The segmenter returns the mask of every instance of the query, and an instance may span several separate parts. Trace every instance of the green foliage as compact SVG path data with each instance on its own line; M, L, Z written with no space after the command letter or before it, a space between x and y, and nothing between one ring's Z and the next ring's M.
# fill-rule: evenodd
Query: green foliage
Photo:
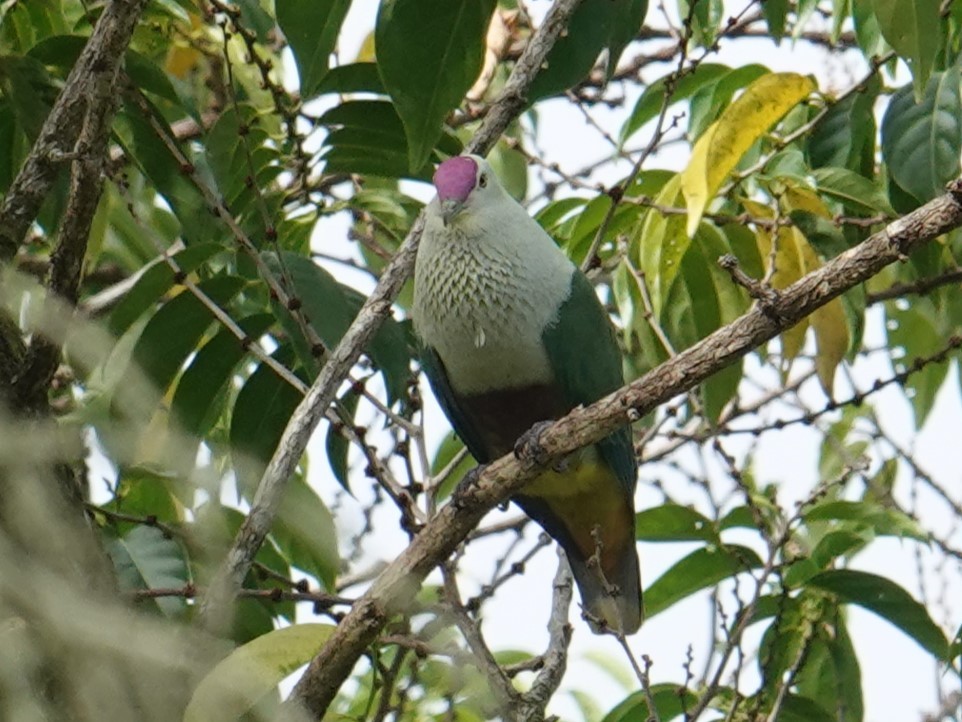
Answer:
M917 100L908 86L899 90L888 105L882 124L882 153L894 182L921 202L927 201L942 192L945 183L959 174L960 165L959 153L962 148L962 99L959 74L955 68L932 76L924 87L924 95Z
M313 624L301 624L295 626L274 630L238 648L218 665L201 681L193 695L184 717L185 722L209 722L234 720L245 713L273 691L279 682L309 660L335 629L331 625Z
M329 57L334 50L343 20L350 6L350 0L329 0L325 2L316 2L312 0L277 0L275 7L277 24L283 32L295 57L302 94L309 97L319 88L329 70Z
M381 5L377 21L375 41L379 73L403 123L408 144L409 170L416 171L423 168L440 134L442 122L447 114L456 107L476 79L481 63L485 33L495 4L493 0L470 0L454 3L443 0L388 0ZM413 42L415 38L426 38L428 42Z
M626 40L632 38L640 27L647 11L648 0L584 0L576 10L569 24L569 32L557 42L549 54L543 71L535 78L527 97L531 102L563 92L588 74L603 49L608 48L610 56L608 68L613 68L626 44Z

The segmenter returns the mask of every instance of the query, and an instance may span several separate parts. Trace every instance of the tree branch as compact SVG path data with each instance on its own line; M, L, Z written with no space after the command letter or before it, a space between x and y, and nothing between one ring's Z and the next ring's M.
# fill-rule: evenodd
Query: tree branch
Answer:
M59 295L72 306L76 304L91 227L102 193L111 124L117 107L117 84L121 75L119 57L111 72L97 72L88 79L80 78L76 81L86 86L86 107L79 136L74 148L68 199L59 233L58 243L52 255L46 284L49 292ZM32 341L16 382L17 404L21 409L46 410L48 387L60 361L61 344L37 334Z
M417 220L392 261L385 269L375 289L363 305L357 317L328 358L308 393L296 409L258 486L248 514L201 604L200 620L209 629L224 629L229 617L229 607L273 521L284 489L314 430L332 402L338 388L391 309L392 302L411 273L424 223L423 213ZM501 95L493 104L480 129L467 147L468 152L487 153L509 124L525 107L527 90L580 0L556 0L539 30L532 38L515 67ZM333 694L329 698L317 707L325 708ZM351 671L349 666L343 673L345 677Z
M81 132L85 112L91 98L98 98L98 88L115 77L134 30L148 0L112 0L101 15L88 41L67 79L64 87L43 125L37 140L0 206L0 263L9 262L15 254L56 178L62 163L71 158L75 144Z
M640 418L668 400L688 390L758 346L785 331L818 308L939 235L962 225L962 180L953 181L948 192L893 223L781 291L771 307L758 306L625 387L586 408L578 408L546 429L539 439L547 465L584 446L597 442L625 423ZM509 454L486 466L475 484L467 488L433 517L401 554L391 563L347 614L296 686L292 697L320 717L368 645L372 643L391 615L409 606L426 575L451 554L490 509L514 495L539 472L539 466Z

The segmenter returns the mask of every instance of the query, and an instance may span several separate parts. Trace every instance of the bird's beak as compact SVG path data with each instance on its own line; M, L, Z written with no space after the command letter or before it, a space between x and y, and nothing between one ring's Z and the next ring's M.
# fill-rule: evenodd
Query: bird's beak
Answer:
M448 226L455 216L459 214L462 210L464 205L463 202L452 198L441 201L441 215L444 225Z

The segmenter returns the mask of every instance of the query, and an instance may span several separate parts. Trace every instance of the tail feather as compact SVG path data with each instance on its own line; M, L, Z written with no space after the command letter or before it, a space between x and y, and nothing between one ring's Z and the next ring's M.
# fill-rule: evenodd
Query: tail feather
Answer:
M530 517L537 521L564 549L573 573L589 623L596 634L611 631L632 634L638 630L644 618L639 563L634 534L634 514L630 504L623 501L617 511L605 515L583 514L590 504L574 496L572 504L552 503L542 498L520 494L515 500ZM601 542L601 565L591 560L597 556L598 546L597 541ZM600 539L596 540L592 531L595 526L600 530Z
M629 548L609 551L605 556L612 556L612 563L603 565L609 569L603 576L596 563L585 558L576 550L567 551L568 560L580 592L587 620L595 633L603 633L607 631L619 632L628 635L635 633L640 627L644 617L639 561L633 542Z

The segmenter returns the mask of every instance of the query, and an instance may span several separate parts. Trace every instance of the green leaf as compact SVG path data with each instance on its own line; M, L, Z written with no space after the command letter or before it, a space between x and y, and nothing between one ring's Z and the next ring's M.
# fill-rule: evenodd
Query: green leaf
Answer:
M928 299L918 299L912 304L903 306L897 303L886 303L886 331L893 370L897 373L904 373L911 368L916 359L930 356L943 348L945 341L938 325L937 312ZM909 375L903 385L911 402L914 413L916 429L923 426L934 404L937 393L948 373L948 363L930 363Z
M277 22L287 39L294 56L299 77L302 97L311 97L328 71L330 56L335 48L341 25L351 4L350 0L274 0Z
M319 122L330 128L338 127L329 133L326 143L331 147L324 153L327 172L363 173L390 177L411 177L424 180L430 180L432 169L426 161L414 171L409 171L408 158L408 142L403 124L394 105L386 101L370 100L352 100L337 105L322 115ZM444 134L438 144L439 149L450 155L457 155L462 149L460 142L452 136Z
M709 47L715 42L724 10L723 0L678 0L679 15L683 18L691 17L692 32L692 38L695 44L704 47Z
M302 665L310 661L332 634L334 626L318 624L299 624L275 630L256 639L235 650L223 660L199 683L185 711L184 722L232 722L240 718L260 700L275 689L282 680Z
M836 722L863 722L864 708L860 668L857 655L846 627L844 616L835 605L830 605L823 614L816 628L817 635L810 646L810 650L796 678L797 689L802 697L819 701L825 707L834 711Z
M345 94L352 93L362 93L385 94L385 90L379 74L376 63L368 62L358 62L331 68L318 85L314 94L318 96L329 93Z
M289 419L302 398L302 394L280 377L266 364L260 364L247 380L239 392L233 409L229 434L232 459L241 492L248 498L252 494L277 446ZM283 346L271 356L283 365L288 365L294 357L289 346Z
M948 645L944 632L934 622L923 605L918 602L904 589L891 580L870 573L847 569L826 571L808 580L807 585L833 593L842 601L859 605L885 619L914 639L921 646L940 660L946 660Z
M951 662L953 661L962 654L962 626L961 624L953 638L952 642L950 646L947 659Z
M944 184L960 174L960 153L962 149L962 99L958 69L954 67L949 70L931 75L920 103L915 101L910 87L906 86L898 90L891 98L882 121L882 153L891 175L898 185L922 203L944 193Z
M776 42L780 41L785 32L785 23L788 3L787 0L767 0L762 3L761 8L771 35Z
M666 721L683 714L686 709L690 709L697 702L697 696L691 691L675 683L652 684L650 691L658 714L657 718ZM602 722L640 722L654 718L649 709L647 693L643 691L637 691L630 695L616 706L603 718Z
M556 233L558 227L564 223L567 219L571 218L574 211L583 207L587 204L588 199L584 198L570 197L551 202L544 206L535 216L535 220L550 234Z
M125 152L136 164L163 197L180 223L182 236L188 245L210 242L224 236L224 230L219 219L211 212L207 202L193 181L186 176L185 169L180 160L174 157L142 110L131 101L125 101L122 111L118 112L114 129ZM184 149L189 161L198 173L206 164L204 153L192 145ZM163 113L148 102L151 118L163 126ZM163 128L172 138L175 134L168 128Z
M756 529L757 525L751 509L747 506L739 506L726 513L719 523L720 530L724 530L732 528L739 528Z
M376 55L380 75L403 123L408 143L409 170L417 171L425 165L440 134L442 122L449 112L458 105L480 72L487 28L496 0L467 0L460 2L445 0L386 0L380 6L375 33Z
M777 718L778 722L838 722L836 718L831 714L817 701L792 693L787 693Z
M152 516L161 522L175 524L182 521L182 506L176 494L185 492L184 485L178 484L178 476L168 473L162 473L150 468L136 466L121 469L114 485L114 499L105 507L111 510L143 518ZM139 525L133 522L125 522L108 519L104 521L117 530L121 537ZM188 493L193 494L193 489Z
M793 210L789 212L789 217L793 224L804 237L819 259L825 261L833 258L849 248L843 232L835 225L833 221L819 214L801 210Z
M599 194L586 205L582 211L576 216L565 246L566 253L577 266L582 262L600 226L612 205L612 198L606 194Z
M108 330L116 336L120 336L165 293L174 285L175 273L166 262L157 262L144 270L134 284L113 309L108 321ZM192 246L174 255L178 268L185 273L190 274L224 248L218 244L212 243L206 243Z
M32 142L36 139L56 97L56 82L41 62L29 56L0 55L0 94L7 99L19 124Z
M917 522L900 510L883 506L867 501L850 501L840 500L820 503L808 508L803 515L804 520L809 524L828 521L853 522L858 526L871 528L875 534L883 536L909 537L924 542L928 540L928 534Z
M685 232L685 216L659 213L657 209L653 208L645 212L632 238L631 247L638 251L638 267L644 274L655 315L660 317L664 302L668 295L673 280L691 240ZM678 207L683 201L681 190L681 175L676 175L663 186L655 201L658 206Z
M824 194L839 201L848 209L861 213L870 212L886 214L892 216L896 215L884 192L875 183L861 175L845 168L831 167L822 167L812 171L818 190Z
M119 584L122 590L153 589L169 588L178 589L184 587L188 580L187 565L180 545L175 541L166 537L157 527L138 525L123 537L108 543L107 550L114 564ZM156 606L168 617L180 616L186 609L186 600L182 596L157 597L149 602Z
M232 331L225 328L221 330L198 350L179 380L171 406L174 416L184 432L199 439L211 429L219 414L219 408L216 401L228 384L235 368L247 354L246 344L236 337ZM256 314L237 321L248 341L256 341L275 321L271 314Z
M317 577L329 592L336 592L336 578L340 563L335 523L330 511L317 494L299 475L290 481L285 490L272 534L278 546L293 565Z
M184 290L159 309L145 326L134 347L131 366L117 388L114 407L120 413L133 417L151 412L160 399L139 384L139 371L153 384L155 392L164 393L172 383L215 319L210 310L193 294ZM243 279L233 276L219 276L198 284L199 289L213 302L222 306L239 293L246 283Z
M862 92L854 93L832 105L805 138L805 150L811 167L835 166L851 169L869 176L874 175L874 160L876 137L876 124L873 107L880 91L880 81L874 76Z
M754 551L746 547L734 545L712 545L693 552L675 564L650 586L645 592L645 612L648 619L663 611L679 601L701 590L715 585L723 580L762 566L762 561Z
M434 455L431 466L431 475L437 477L465 447L460 438L455 433L448 433L443 438ZM461 460L450 472L444 480L437 493L438 500L443 500L450 495L467 472L477 465L476 460L467 452Z
M179 97L165 72L147 57L133 50L128 50L125 55L124 62L125 71L136 86L141 90L152 93L179 106L181 105ZM88 40L86 36L74 35L53 35L45 38L30 49L28 55L47 65L68 69L72 68Z
M840 529L827 533L820 539L811 553L811 560L820 569L828 568L836 559L853 556L858 551L872 541L874 535L868 530L858 532L847 529Z
M943 36L940 17L940 0L871 0L880 30L883 36L901 57L907 61L912 71L916 98L920 100L941 45L940 41Z
M250 104L236 104L223 111L207 133L205 158L215 179L222 197L235 214L243 217L252 216L257 219L255 228L260 236L264 223L260 210L265 194L261 189L266 188L282 170L278 155L273 148L268 135L258 117L257 110Z
M733 321L748 309L748 297L732 284L729 275L717 265L718 258L731 252L725 238L714 225L702 223L682 263L683 276L692 300L695 324L700 340L724 325ZM717 421L728 403L736 394L742 377L743 359L738 360L714 374L700 385L707 417Z
M609 41L609 51L607 67L607 74L609 78L616 69L619 60L624 50L637 36L644 22L649 4L648 0L619 0L614 22Z
M565 91L587 75L591 70L603 49L610 44L616 29L616 22L630 0L583 0L571 17L566 34L559 37L546 58L546 64L536 76L527 93L527 98L530 103ZM623 38L624 29L618 28L619 37Z
M644 541L695 541L718 542L718 537L712 521L693 509L675 504L665 504L638 512L635 519L636 539Z
M853 1L852 16L855 28L855 33L858 44L866 58L880 56L889 49L888 45L882 37L878 19L874 11L873 2L869 0L857 0Z
M340 283L327 271L309 258L285 251L282 255L284 266L293 286L294 294L301 302L303 311L316 332L328 349L335 347L359 311L365 298L361 293ZM383 322L367 349L368 356L383 374L390 404L405 397L409 372L410 348L407 327L389 316ZM264 259L278 275L280 270L276 255L264 253ZM301 335L298 328L287 326L293 337ZM302 358L302 362L306 365L312 360Z
M665 76L648 85L637 101L629 117L622 127L619 138L621 146L648 122L658 116L665 98L668 85ZM669 107L676 102L689 98L697 91L731 72L731 68L721 64L704 63L695 67L692 72L684 75L671 85L671 92L669 98Z
M331 469L335 477L344 490L351 494L348 475L348 455L350 448L350 442L346 437L335 425L330 424L326 438L326 452ZM339 405L346 411L353 422L360 396L350 388L338 401Z

